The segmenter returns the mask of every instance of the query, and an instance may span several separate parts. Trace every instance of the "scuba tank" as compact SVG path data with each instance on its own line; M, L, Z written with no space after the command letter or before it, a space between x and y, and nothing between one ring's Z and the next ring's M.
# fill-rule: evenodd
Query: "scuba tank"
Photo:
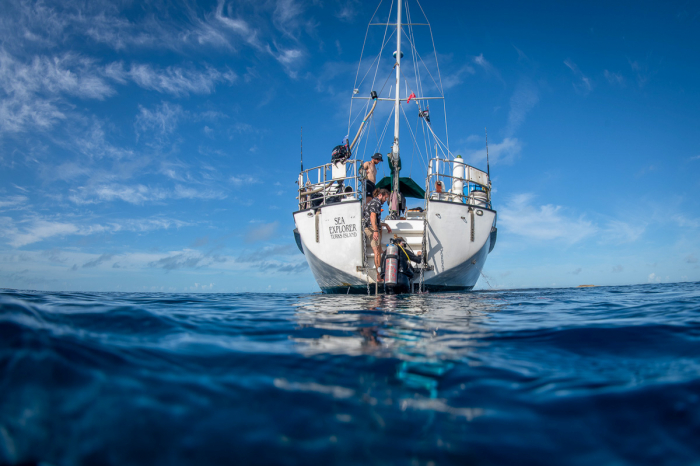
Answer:
M387 246L384 267L384 271L385 287L392 291L398 282L398 247L393 242Z

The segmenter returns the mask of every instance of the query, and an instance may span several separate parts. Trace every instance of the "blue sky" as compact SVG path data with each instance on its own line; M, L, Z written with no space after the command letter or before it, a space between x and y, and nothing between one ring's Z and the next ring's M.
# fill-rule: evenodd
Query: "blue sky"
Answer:
M0 15L0 287L46 290L124 291L317 291L317 286L292 238L295 183L299 165L299 130L304 127L305 167L328 162L331 150L347 132L349 103L367 24L377 3L352 1L121 2L83 1L38 2L5 0ZM572 5L556 2L445 2L422 5L432 26L445 92L451 150L484 169L483 130L488 126L495 209L499 211L499 239L477 287L517 287L598 285L700 280L700 5L696 2L588 2ZM367 46L382 38L373 31ZM404 168L412 158L404 151Z

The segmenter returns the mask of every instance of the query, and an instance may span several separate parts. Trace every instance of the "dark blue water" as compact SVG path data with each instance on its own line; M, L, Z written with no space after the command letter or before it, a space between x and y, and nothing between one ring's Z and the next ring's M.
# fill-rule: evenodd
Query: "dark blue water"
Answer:
M700 464L700 283L580 289L542 289L399 297L251 294L163 294L0 292L0 464L83 464L127 465L230 464L545 464Z

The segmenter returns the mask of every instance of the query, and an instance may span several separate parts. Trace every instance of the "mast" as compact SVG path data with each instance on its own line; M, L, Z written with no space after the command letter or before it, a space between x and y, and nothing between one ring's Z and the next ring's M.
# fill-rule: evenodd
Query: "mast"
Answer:
M400 182L399 178L400 174L399 137L400 115L400 79L401 75L400 70L401 59L402 55L401 50L401 36L402 6L403 0L397 0L397 18L396 22L397 34L397 43L395 55L396 62L394 66L396 74L395 104L394 113L395 118L394 135L394 140L390 162L393 168L392 193L389 204L390 213L388 218L395 219L399 219L400 202Z
M394 156L398 156L399 150L399 145L400 105L400 74L401 50L401 32L402 10L402 6L403 0L397 0L398 5L397 12L397 19L396 23L397 31L397 39L396 60L395 69L396 75L395 98L395 107L394 112L395 116L394 141L393 150Z

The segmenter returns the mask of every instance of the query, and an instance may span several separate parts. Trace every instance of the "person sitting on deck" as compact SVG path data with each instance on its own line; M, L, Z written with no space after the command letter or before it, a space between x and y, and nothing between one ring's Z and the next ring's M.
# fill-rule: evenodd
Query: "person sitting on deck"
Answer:
M373 193L373 197L371 201L365 205L363 213L363 226L365 235L370 244L374 253L374 261L377 272L377 282L383 282L379 277L379 272L381 265L381 257L382 253L380 240L381 236L380 231L382 226L386 226L389 233L391 233L391 228L387 225L381 223L381 217L382 205L388 200L390 193L385 189L376 189Z
M382 153L375 153L372 157L370 161L364 163L363 167L366 173L365 188L366 203L368 203L372 200L373 194L375 190L375 185L376 181L377 171L376 165L383 161Z

